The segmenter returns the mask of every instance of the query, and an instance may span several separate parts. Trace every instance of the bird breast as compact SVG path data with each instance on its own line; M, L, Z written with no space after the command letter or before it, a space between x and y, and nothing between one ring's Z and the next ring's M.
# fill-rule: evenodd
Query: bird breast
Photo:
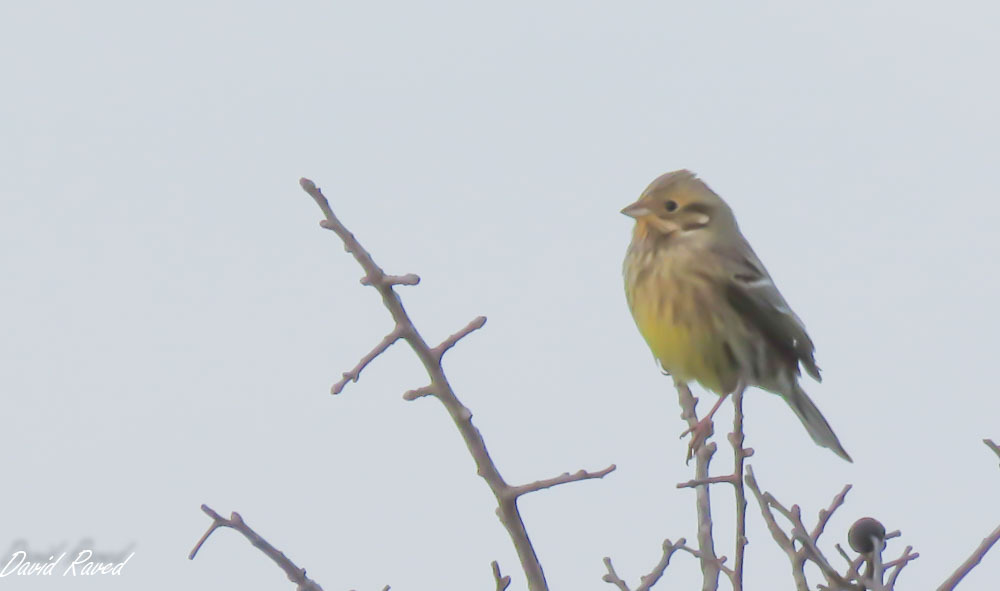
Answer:
M626 294L632 315L642 336L664 369L683 382L697 381L707 388L721 394L735 386L740 371L725 340L726 324L739 319L727 319L724 314L729 308L713 300L718 297L709 275L688 263L691 259L683 249L672 249L668 252L638 247L629 249L623 268Z

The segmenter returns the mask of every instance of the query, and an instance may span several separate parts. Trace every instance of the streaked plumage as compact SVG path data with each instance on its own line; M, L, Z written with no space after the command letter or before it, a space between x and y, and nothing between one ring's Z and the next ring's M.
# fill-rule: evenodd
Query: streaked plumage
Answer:
M623 267L627 300L638 328L661 366L681 382L696 381L721 396L731 393L740 386L756 386L782 396L798 416L816 443L851 461L822 414L798 384L801 367L818 381L821 376L814 357L814 346L799 318L793 313L743 235L729 206L693 173L683 170L665 174L653 181L636 202L622 210L637 221Z

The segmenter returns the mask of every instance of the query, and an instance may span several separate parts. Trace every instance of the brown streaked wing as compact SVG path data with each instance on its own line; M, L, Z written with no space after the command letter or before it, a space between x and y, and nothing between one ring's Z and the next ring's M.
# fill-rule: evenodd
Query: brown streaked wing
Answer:
M800 362L812 377L821 382L820 371L815 361L814 346L801 321L793 312L748 244L744 243L745 249L738 257L724 257L731 270L724 287L727 300L742 317L759 331L776 351L788 360L798 373L798 366Z

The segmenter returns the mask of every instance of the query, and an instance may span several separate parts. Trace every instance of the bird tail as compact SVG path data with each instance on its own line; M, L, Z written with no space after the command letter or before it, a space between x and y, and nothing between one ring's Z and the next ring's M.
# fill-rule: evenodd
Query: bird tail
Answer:
M796 414L812 438L818 445L828 448L841 457L849 462L854 462L841 444L830 426L818 408L797 383L793 383L790 393L783 397Z

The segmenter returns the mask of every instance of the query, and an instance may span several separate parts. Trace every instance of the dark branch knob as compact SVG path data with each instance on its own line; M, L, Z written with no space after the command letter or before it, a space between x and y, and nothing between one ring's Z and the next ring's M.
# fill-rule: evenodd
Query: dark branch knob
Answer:
M851 527L848 534L848 540L852 549L858 553L865 554L872 552L875 548L874 540L883 541L886 535L886 528L877 520L870 517L858 519ZM881 542L878 549L881 551Z

